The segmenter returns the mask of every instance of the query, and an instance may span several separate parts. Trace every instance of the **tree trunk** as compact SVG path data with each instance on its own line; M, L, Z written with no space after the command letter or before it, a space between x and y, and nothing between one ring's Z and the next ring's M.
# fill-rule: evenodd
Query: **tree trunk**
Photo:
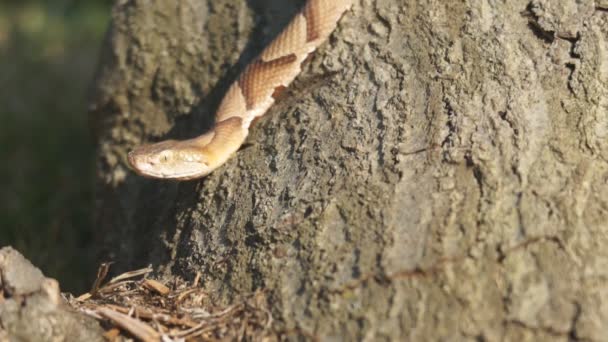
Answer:
M92 110L99 134L98 231L104 257L116 260L123 269L153 263L165 277L193 278L199 271L206 286L224 300L261 288L268 290L277 331L323 339L492 340L603 340L608 334L608 156L608 3L604 0L516 0L512 1L358 0L326 44L317 51L284 97L252 128L247 147L205 179L182 183L142 179L127 168L125 153L144 141L197 136L208 127L221 96L243 67L283 28L304 1L262 0L170 0L148 1L135 0L116 3L93 95Z

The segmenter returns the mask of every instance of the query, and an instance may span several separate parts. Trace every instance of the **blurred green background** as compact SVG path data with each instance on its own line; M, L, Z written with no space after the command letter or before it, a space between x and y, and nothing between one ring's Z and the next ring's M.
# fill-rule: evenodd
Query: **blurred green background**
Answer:
M86 100L98 58L101 41L109 21L111 0L70 1L66 0L46 0L13 1L1 0L0 5L0 246L12 245L27 257L47 275L59 280L63 290L79 294L91 285L96 269L91 240L94 174L94 146L87 116Z

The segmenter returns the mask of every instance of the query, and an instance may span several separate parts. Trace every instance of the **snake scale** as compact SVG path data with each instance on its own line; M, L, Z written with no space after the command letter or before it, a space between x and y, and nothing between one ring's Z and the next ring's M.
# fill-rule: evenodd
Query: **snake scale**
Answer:
M128 154L128 159L132 168L140 175L153 178L183 180L195 179L205 176L225 163L240 147L244 142L252 122L256 118L262 116L274 102L278 92L288 86L301 71L301 64L318 46L324 42L333 31L342 15L352 4L352 0L308 0L301 10L286 27L262 52L254 61L249 64L230 87L221 102L215 115L215 123L209 131L197 137L186 140L168 140L137 147Z

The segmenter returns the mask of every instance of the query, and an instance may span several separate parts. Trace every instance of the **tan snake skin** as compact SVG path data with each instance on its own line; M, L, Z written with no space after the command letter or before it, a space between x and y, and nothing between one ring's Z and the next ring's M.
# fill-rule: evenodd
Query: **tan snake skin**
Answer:
M223 164L238 150L245 140L252 121L257 117L262 116L275 101L275 93L288 86L301 70L301 65L308 55L327 39L336 26L343 13L351 6L352 0L308 0L304 7L281 33L265 49L257 59L247 66L236 82L231 85L217 110L215 124L207 133L192 139L179 141L169 140L153 144L140 146L131 151L128 156L130 165L139 174L147 177L167 179L185 180L199 178L205 176Z

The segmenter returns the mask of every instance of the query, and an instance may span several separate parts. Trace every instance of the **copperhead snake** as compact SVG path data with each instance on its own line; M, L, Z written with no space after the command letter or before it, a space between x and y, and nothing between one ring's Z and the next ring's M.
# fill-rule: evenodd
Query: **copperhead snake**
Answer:
M302 9L285 28L239 76L237 80L229 87L217 110L213 127L207 132L197 137L186 140L168 140L137 147L128 154L128 159L132 168L140 175L153 178L187 180L204 177L225 163L240 147L244 142L252 122L255 118L262 116L275 101L277 91L286 88L301 71L301 65L308 55L327 39L336 26L343 13L350 8L353 0L308 0Z

